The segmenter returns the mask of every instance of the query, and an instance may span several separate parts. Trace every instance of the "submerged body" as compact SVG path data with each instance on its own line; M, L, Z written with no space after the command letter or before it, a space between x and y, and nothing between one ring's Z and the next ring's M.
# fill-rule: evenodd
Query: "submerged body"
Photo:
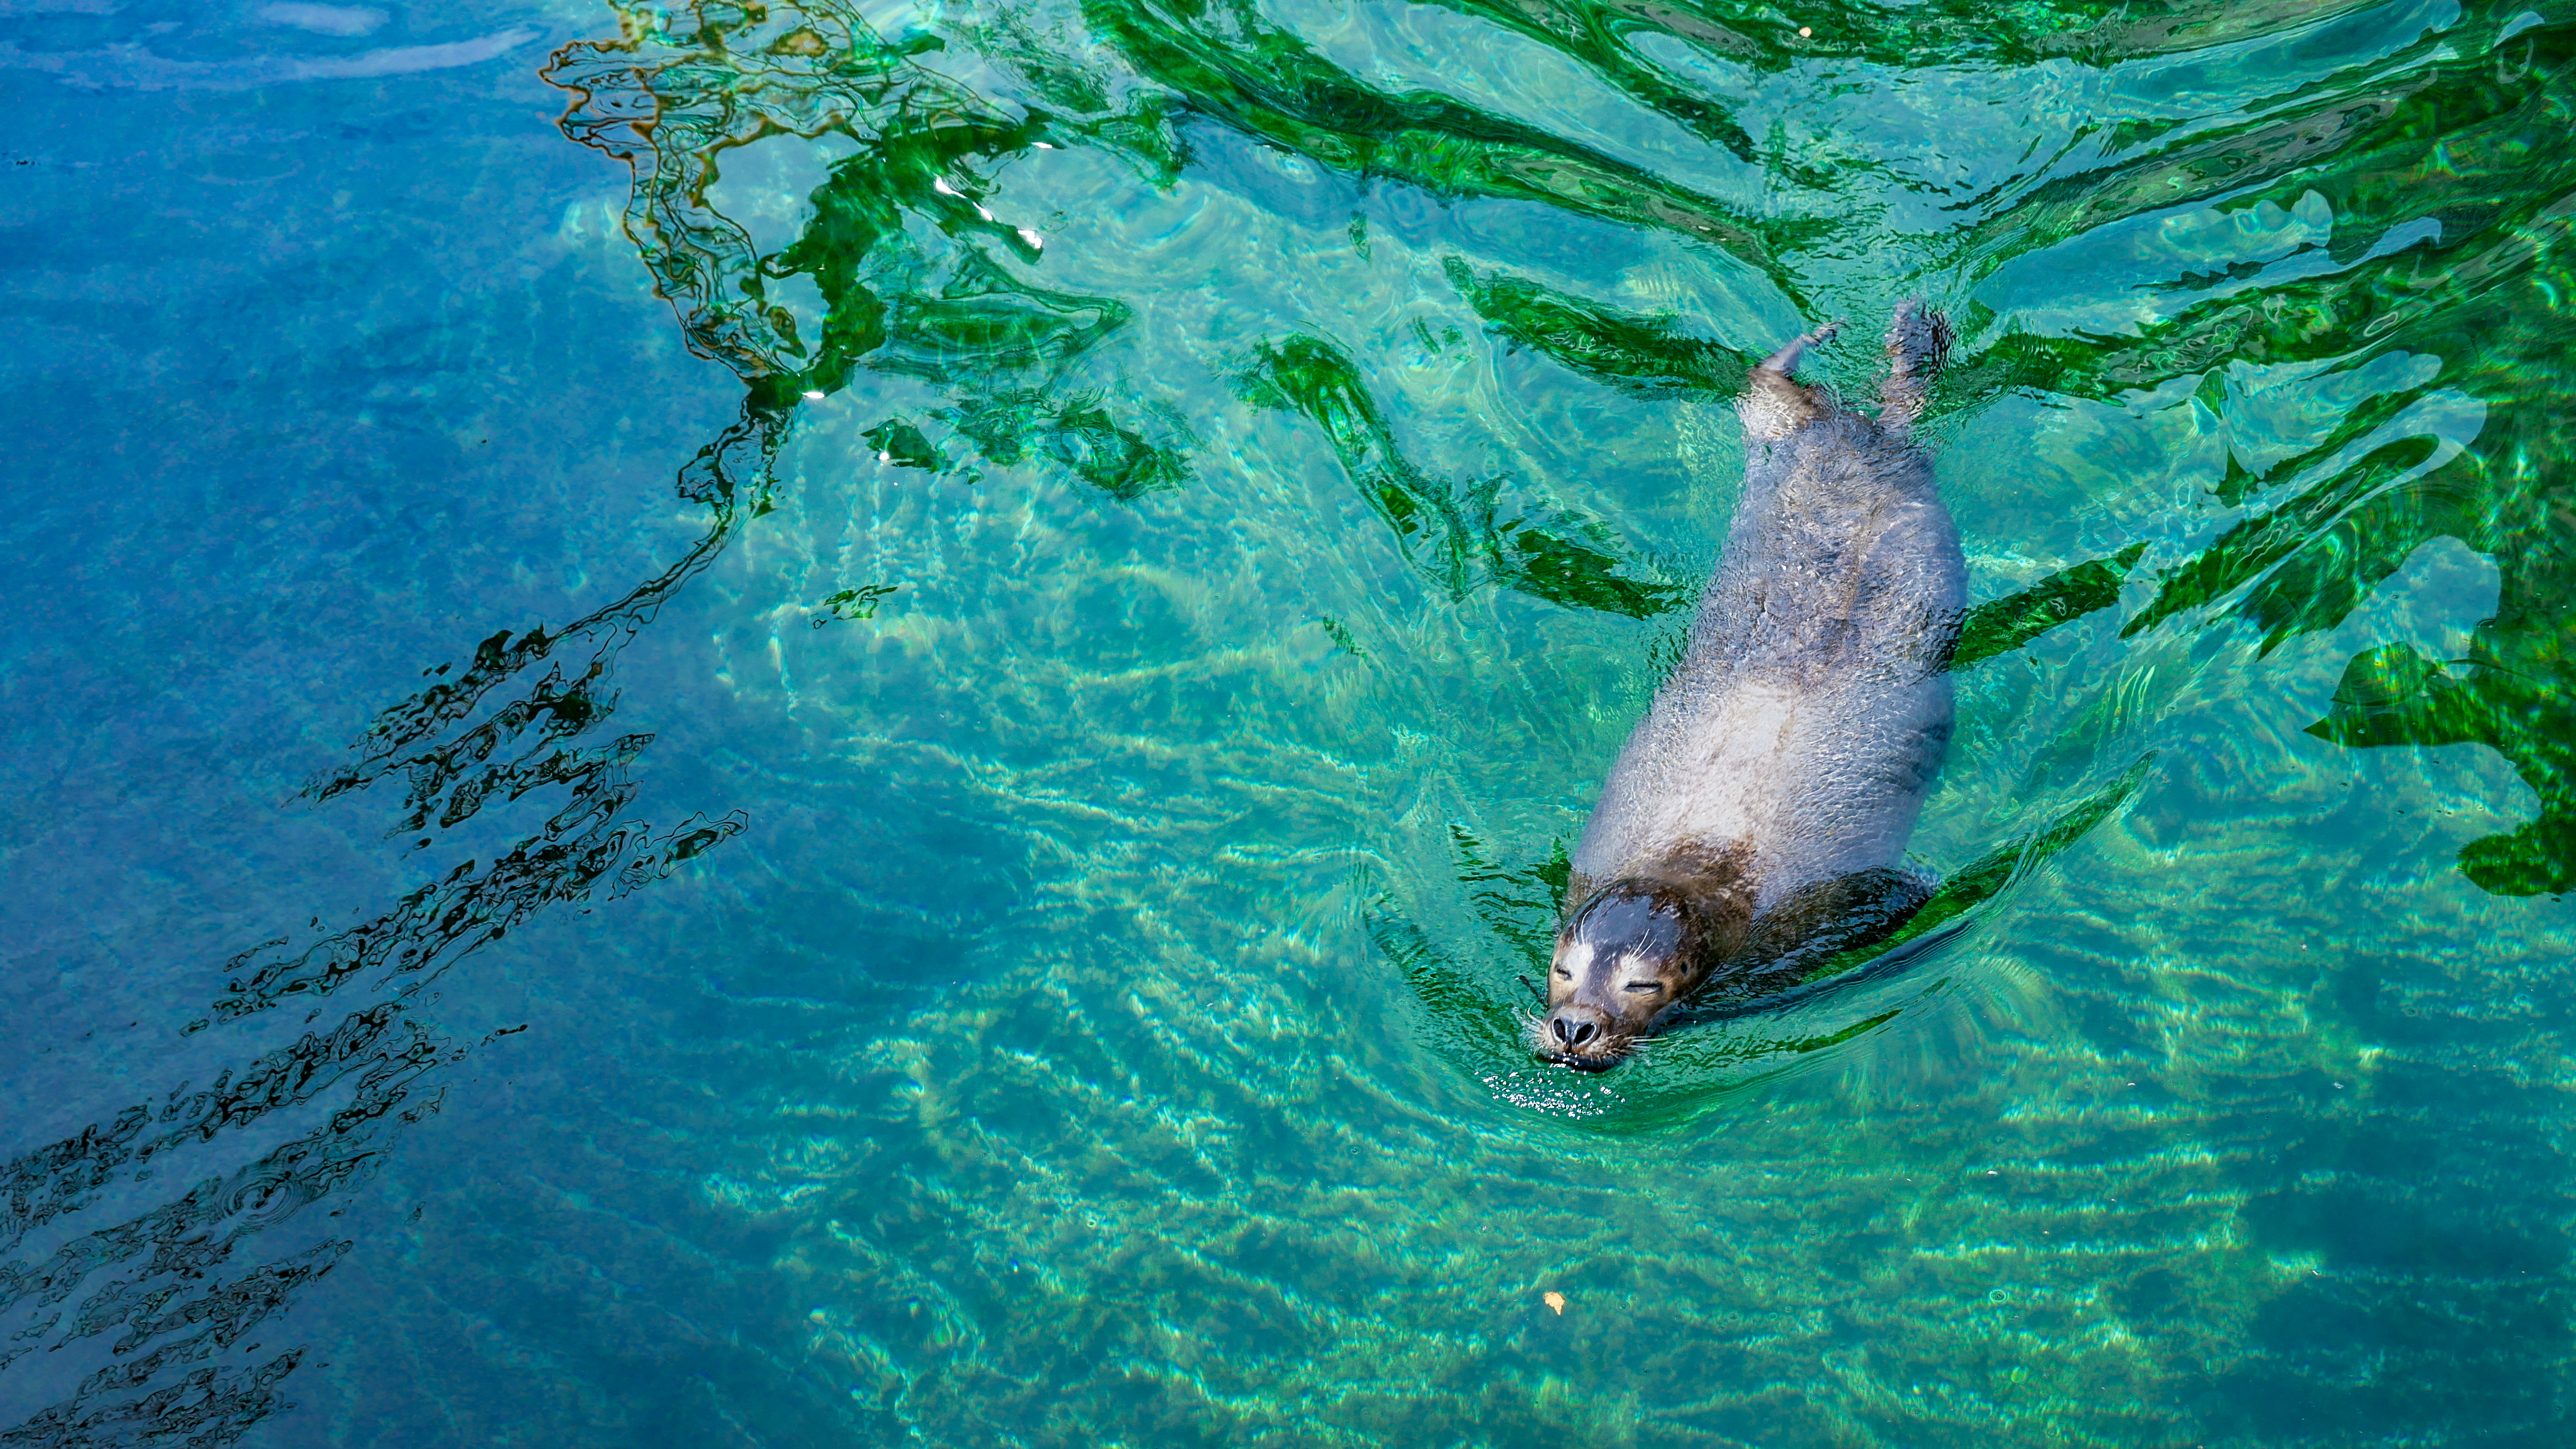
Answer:
M1945 752L1954 717L1947 669L1964 606L1964 564L1955 530L1910 430L1949 340L1944 322L1907 304L1895 314L1881 415L1869 419L1792 377L1807 337L1757 367L1739 404L1748 444L1744 488L1727 544L1699 607L1684 657L1621 752L1578 848L1537 1046L1578 1067L1615 1062L1675 1006L1711 989L1755 993L1791 984L1822 955L1893 931L1930 893L1927 880L1902 868L1904 848Z

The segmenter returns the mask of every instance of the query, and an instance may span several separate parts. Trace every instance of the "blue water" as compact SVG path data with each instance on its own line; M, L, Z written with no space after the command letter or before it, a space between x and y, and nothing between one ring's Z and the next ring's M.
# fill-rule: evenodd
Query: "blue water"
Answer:
M2552 4L1610 6L1114 0L1036 6L177 4L0 0L0 296L12 328L0 398L15 480L0 604L0 1444L2559 1445L2571 1435L2576 667L2568 643L2576 10ZM1909 939L1761 1010L1690 1026L1597 1078L1535 1061L1518 1038L1571 841L1676 648L1731 511L1743 455L1728 400L1749 359L1835 316L1864 336L1905 296L1947 307L1962 343L1926 428L1971 567L1958 734L1912 851L1946 886ZM1843 344L1816 374L1858 392L1874 349Z

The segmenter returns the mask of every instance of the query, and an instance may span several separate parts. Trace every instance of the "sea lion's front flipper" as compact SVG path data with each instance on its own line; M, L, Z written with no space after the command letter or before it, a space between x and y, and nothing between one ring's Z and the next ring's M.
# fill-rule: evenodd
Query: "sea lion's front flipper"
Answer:
M1757 982L1766 990L1795 985L1831 955L1887 940L1926 903L1937 888L1937 881L1925 871L1880 867L1815 882L1790 893L1755 921L1742 958L1750 966L1746 984Z
M1781 440L1833 406L1829 398L1819 389L1802 386L1793 378L1806 350L1832 339L1842 324L1830 322L1786 344L1756 367L1747 380L1746 390L1738 406L1749 441L1766 442Z
M1946 317L1916 301L1906 301L1896 308L1885 344L1890 372L1882 386L1882 409L1879 420L1882 426L1900 429L1908 427L1923 413L1930 391L1955 337Z

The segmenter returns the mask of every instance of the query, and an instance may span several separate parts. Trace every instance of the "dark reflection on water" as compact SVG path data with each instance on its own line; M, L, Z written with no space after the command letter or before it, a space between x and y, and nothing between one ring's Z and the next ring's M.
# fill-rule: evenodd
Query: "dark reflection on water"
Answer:
M354 986L374 999L331 1024L221 1072L206 1087L180 1086L0 1168L1 1250L16 1251L58 1220L125 1212L116 1183L149 1181L162 1154L246 1130L266 1135L265 1118L324 1103L320 1121L225 1176L194 1181L181 1197L0 1266L0 1307L11 1326L0 1367L34 1352L105 1342L111 1360L6 1436L11 1443L230 1442L282 1403L276 1387L301 1359L293 1348L246 1366L208 1365L283 1310L302 1284L329 1271L351 1244L334 1238L253 1264L242 1260L314 1228L288 1222L377 1174L406 1127L439 1110L446 1088L438 1078L471 1050L417 1014L420 997L457 959L558 905L623 897L743 830L739 816L659 827L626 814L637 790L628 770L653 739L636 733L592 745L616 710L616 656L673 590L704 568L733 525L744 457L765 468L777 422L749 417L684 469L681 489L715 516L708 538L666 573L558 632L495 633L464 666L429 670L439 681L385 712L352 750L356 762L309 782L303 796L317 804L392 778L409 786L389 833L426 845L482 808L545 787L568 787L564 805L490 864L467 860L360 925L306 943L268 942L222 963L222 990L193 1031L295 1004L322 1018L320 999Z
M2462 846L2459 871L2493 897L2552 895L2576 886L2576 557L2565 406L2576 347L2576 12L2563 5L1814 5L1441 4L1600 88L1551 111L1354 71L1317 17L1245 4L1110 0L880 31L850 5L615 5L618 34L553 56L566 136L633 169L623 229L693 353L742 381L739 415L679 471L703 536L659 574L559 630L503 628L381 714L305 802L377 801L402 849L432 849L491 806L542 795L542 825L337 931L262 943L219 965L199 1041L299 1008L304 1031L0 1166L0 1372L64 1350L93 1367L0 1444L229 1444L288 1404L302 1359L279 1315L354 1248L331 1223L477 1050L428 1019L423 994L462 957L562 907L629 896L747 831L748 816L636 816L650 733L617 731L620 653L786 496L780 461L814 403L904 386L857 431L881 462L962 489L1015 469L1160 527L1155 501L1233 485L1218 427L1125 370L1161 294L1042 284L1052 241L1005 180L1042 151L1082 151L1151 194L1211 172L1372 261L1372 228L1436 259L1403 345L1424 362L1491 353L1501 395L1540 368L1569 408L1721 406L1781 324L1930 294L1964 324L1939 423L1963 439L2006 404L2183 413L2210 461L2184 499L2088 521L2084 542L2001 578L1964 629L1962 686L2010 702L2018 667L2085 701L2013 742L2011 774L1937 844L1945 885L1895 943L1827 963L1793 1000L1712 1011L1604 1084L1532 1064L1519 1025L1566 877L1562 837L1437 818L1428 851L1376 845L1356 914L1456 1082L1520 1115L1464 1148L1327 1047L1242 1050L1321 998L1269 1000L1207 1037L1170 987L1065 974L965 1026L941 1018L847 1071L901 1106L847 1109L865 1151L901 1159L776 1230L798 1279L859 1285L731 1400L777 1391L789 1441L1239 1442L1248 1424L1305 1442L2393 1442L2560 1443L2571 1298L2554 1181L2564 986L2515 976L2525 1011L2428 1023L2393 945L2298 989L2316 1022L2245 1028L2262 1068L2202 1067L2119 1103L2002 1103L2074 1135L2020 1199L1987 1167L1928 1211L1947 1233L1878 1285L1798 1299L1839 1269L1829 1252L1762 1236L1837 1211L1872 1240L1913 1231L1816 1184L1885 1178L1907 1144L2003 1161L1943 1102L1910 1105L1811 1156L1762 1136L1754 1090L1951 1020L2018 889L2067 871L2098 831L2161 847L2189 833L2160 775L2190 677L2263 663L2348 624L2438 538L2495 561L2502 596L2455 659L2403 639L2359 648L2309 736L2351 750L2478 743L2504 757L2537 799L2537 818ZM1596 618L1645 667L1607 714L1641 701L1707 559L1672 557L1614 483L1424 461L1378 316L1316 303L1296 325L1208 316L1199 398L1271 418L1357 496L1347 556L1388 558L1454 617L1493 601ZM1622 1326L1403 1318L1463 1270L1328 1236L1335 1212L1432 1221L1550 1215L1587 1287L1681 1282ZM1614 1148L1739 1108L1744 1158L1800 1185L1740 1178L1693 1222L1646 1222L1635 1197L1559 1198L1500 1143L1525 1120L1587 1126L1543 1149L1608 1174ZM2079 922L2061 945L2100 968L2065 1006L2105 1071L2138 1074L2187 1019L2290 989L2235 961L2179 1006L2121 936ZM1542 247L1475 248L1479 215L1503 231L1652 238L1777 307L1760 320L1577 290ZM725 166L759 143L831 157L775 245L715 204ZM2083 1284L2025 1291L1979 1276L1980 1244L2046 1220ZM2338 1098L2362 1064L2413 1052L2511 1103L2467 1126L2422 1074ZM1149 1117L1142 1070L1203 1086L1207 1122L1288 1106L1281 1135ZM884 624L913 580L884 575L815 595L812 626ZM2046 82L2053 119L2007 164L1966 133ZM2189 227L2236 235L2172 275L2133 276L2081 246L2190 249ZM1323 616L1335 666L1415 669L1404 644ZM1081 1205L1150 1222L1152 1247L1066 1247ZM2283 377L2338 393L2339 414L2301 431L2263 411ZM150 1176L168 1153L235 1135L248 1161L183 1183ZM1282 1185L1268 1162L1366 1157L1348 1194ZM1625 1346L1631 1377L1572 1394L1555 1374ZM1116 941L1146 916L1085 901L1063 914ZM1385 1115L1361 1147L1325 1116L1353 1094ZM2047 537L2057 522L1989 507L1969 529ZM2091 268L2084 305L2058 305L2043 274ZM1992 1069L2008 1086L2055 1048L2025 1041ZM1655 119L1605 135L1604 96ZM1729 1276L1774 1247L1775 1278Z

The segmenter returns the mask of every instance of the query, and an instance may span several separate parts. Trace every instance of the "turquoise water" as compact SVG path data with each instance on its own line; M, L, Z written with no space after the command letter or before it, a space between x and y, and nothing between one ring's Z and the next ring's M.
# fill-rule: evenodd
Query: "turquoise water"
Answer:
M0 359L15 490L0 581L0 1445L2561 1445L2576 1431L2569 1132L2576 1127L2576 624L2567 395L2576 370L2576 7L2511 3L1772 6L1109 0L1030 6L0 3L0 289L16 342ZM1714 560L1743 460L1728 400L1752 358L1830 317L1865 335L1905 296L1947 307L1962 341L1926 427L1971 566L1957 739L1913 850L1946 884L1907 940L1762 1010L1692 1025L1601 1077L1541 1065L1518 1042L1570 847ZM1844 342L1817 369L1857 392L1875 349Z

